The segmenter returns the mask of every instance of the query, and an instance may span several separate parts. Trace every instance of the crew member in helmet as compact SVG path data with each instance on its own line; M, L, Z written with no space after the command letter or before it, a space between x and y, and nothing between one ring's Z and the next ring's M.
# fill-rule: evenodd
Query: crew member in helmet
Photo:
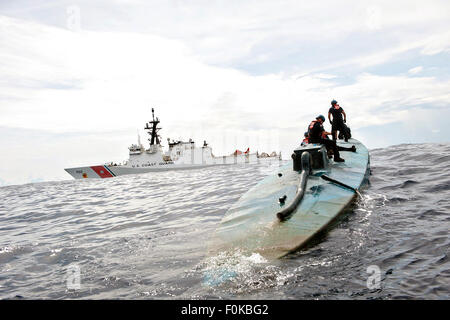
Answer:
M309 134L307 130L304 134L304 138L301 144L301 145L305 145L309 143Z
M319 115L316 120L311 122L308 129L308 135L310 143L317 143L324 144L327 150L332 150L333 152L335 162L344 162L345 160L341 158L336 143L336 141L324 138L331 133L325 131L323 127L323 123L325 122L325 118L323 115Z
M328 118L330 122L332 125L332 129L331 133L334 141L338 140L337 139L337 132L339 129L340 133L342 133L346 130L346 126L343 124L346 123L346 114L343 109L339 105L337 101L332 99L331 103L331 107L329 110L328 114ZM348 141L348 138L346 133L344 133L344 137L346 142ZM331 120L331 116L332 114L333 118ZM341 116L343 115L344 117Z

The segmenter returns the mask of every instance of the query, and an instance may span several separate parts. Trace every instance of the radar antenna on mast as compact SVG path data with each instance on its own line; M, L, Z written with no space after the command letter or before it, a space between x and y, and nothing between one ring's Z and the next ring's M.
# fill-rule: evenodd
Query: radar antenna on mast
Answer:
M162 129L157 127L157 126L160 122L157 116L155 121L154 110L154 108L152 108L152 118L153 120L147 123L146 122L146 127L143 129L149 130L148 134L152 137L150 139L149 137L150 145L151 146L155 144L159 145L160 143L160 136L157 134L159 130L161 130Z

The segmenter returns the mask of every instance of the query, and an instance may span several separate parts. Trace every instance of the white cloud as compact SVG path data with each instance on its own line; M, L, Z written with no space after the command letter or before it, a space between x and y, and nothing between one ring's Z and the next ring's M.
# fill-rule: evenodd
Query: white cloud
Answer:
M417 74L423 71L423 67L422 66L418 66L413 68L412 68L408 70L408 73L411 74Z
M120 1L99 0L94 4L90 1L83 0L76 3L80 9L81 29L114 32L124 31L146 33L179 40L204 62L225 66L234 66L242 64L250 64L257 59L264 62L276 61L284 58L291 53L309 51L311 55L322 55L331 52L343 51L349 60L375 52L386 52L393 47L408 48L408 44L429 41L423 52L427 54L448 49L448 41L444 44L439 34L450 28L448 16L450 5L448 1L431 0L426 2L405 0L391 1L386 0L369 3L355 0L342 2L330 0L317 2L293 0L277 1L268 0L226 1L140 1L136 0ZM31 6L27 1L19 0L4 7L6 14L60 26L66 28L71 16L67 14L67 9L73 6L73 1L67 0L50 4L36 0ZM333 64L338 60L334 54ZM436 40L430 41L436 35ZM358 50L354 50L355 43Z
M129 128L142 126L142 119L148 118L150 106L160 107L159 113L170 124L176 121L171 119L183 119L183 123L197 120L200 114L213 114L214 106L224 93L231 92L236 98L230 108L260 115L261 121L257 126L284 125L281 119L273 123L274 115L284 108L289 117L298 117L297 107L302 100L302 106L315 104L319 101L309 90L330 85L321 79L324 75L316 77L309 76L293 81L278 75L252 76L236 70L210 66L201 62L180 42L149 35L125 33L112 33L84 31L78 33L2 17L0 22L9 32L3 33L0 40L6 49L0 53L3 89L12 98L2 102L0 125L12 127L23 127L61 132L87 130L92 131ZM224 123L227 127L243 125L247 126L255 121L240 117L231 123ZM331 78L331 74L324 77Z
M446 31L448 32L440 33L436 33L432 35L425 41L424 46L421 52L426 55L434 55L443 52L443 51L450 52L450 31Z
M32 135L18 146L1 141L0 148L14 148L13 156L1 157L2 164L1 179L9 182L64 176L63 166L124 160L127 144L135 141L136 128L141 129L150 116L150 107L154 107L162 121L162 137L208 140L218 155L248 146L266 151L279 147L286 156L302 135L309 121L319 113L326 114L331 99L336 98L348 113L350 126L357 132L368 126L399 122L412 126L411 113L428 115L427 122L449 104L450 81L420 76L421 66L390 76L380 76L360 71L367 67L398 59L403 53L416 49L422 50L422 54L434 54L448 50L450 43L442 11L431 5L424 16L419 12L408 10L396 17L402 6L384 2L376 3L380 10L366 28L367 6L358 2L347 4L330 3L329 10L311 2L295 5L288 1L281 4L272 2L217 3L209 4L178 1L170 4L152 2L139 12L134 7L126 12L136 24L129 27L121 14L102 16L101 23L88 4L80 4L81 24L78 32L58 28L27 20L0 16L0 127L33 129L50 134L47 142L39 141ZM289 54L295 58L299 51L309 58L329 50L325 64L315 60L300 69L288 64L287 69L256 76L232 67L238 64L271 64ZM374 48L351 47L355 32L364 43L370 44L370 36L389 31L403 23L406 27L386 36L389 40ZM18 180L17 173L30 158L38 159L43 154L47 155L34 169L34 177L27 172ZM352 83L342 85L340 78L349 71L359 74ZM78 132L79 138L66 138L63 134ZM341 74L330 71L332 67L345 67ZM428 37L429 30L438 30L436 25L442 28ZM340 49L343 53L340 58L334 58ZM424 31L416 31L431 21ZM101 31L103 24L112 28Z
M270 126L289 127L296 126L295 121L305 121L319 110L323 113L331 97L343 97L350 105L355 104L354 115L361 115L361 125L369 125L396 118L395 114L385 111L382 117L375 114L367 117L367 113L373 106L385 104L393 101L404 106L422 103L438 103L448 98L449 82L437 81L433 78L409 78L401 76L385 77L362 74L354 85L338 85L334 83L335 75L326 73L311 74L301 77L287 77L282 74L254 76L232 69L209 66L201 62L181 42L143 34L95 32L91 31L73 32L62 29L1 17L0 22L2 28L9 31L1 34L2 51L0 64L2 89L10 98L2 101L0 125L12 127L23 127L61 132L74 131L96 131L128 129L142 126L143 119L148 119L150 107L155 105L169 127L184 127L184 123L194 121L210 122L217 118L217 125L228 127L266 127ZM220 117L216 115L223 110L217 107L218 103L227 105ZM219 102L228 93L233 96L232 100ZM242 114L253 115L246 118Z

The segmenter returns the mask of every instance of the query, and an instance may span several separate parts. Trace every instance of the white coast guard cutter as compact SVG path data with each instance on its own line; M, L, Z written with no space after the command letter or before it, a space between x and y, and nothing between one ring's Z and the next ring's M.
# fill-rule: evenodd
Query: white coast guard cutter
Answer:
M154 116L154 110L152 107L152 112L153 120L147 123L144 129L148 131L150 144L147 150L138 140L138 144L132 144L129 148L129 160L121 164L108 163L110 164L69 168L63 169L76 179L89 178L108 178L120 175L152 172L156 171L180 169L190 169L218 165L246 163L256 162L260 159L276 159L281 160L281 154L274 152L269 155L265 153L250 153L249 149L245 152L235 151L232 155L217 157L212 154L212 150L205 141L202 147L196 147L194 142L191 138L188 142L178 141L171 141L168 138L169 150L164 152L160 143L159 128L157 127L160 122L158 118Z

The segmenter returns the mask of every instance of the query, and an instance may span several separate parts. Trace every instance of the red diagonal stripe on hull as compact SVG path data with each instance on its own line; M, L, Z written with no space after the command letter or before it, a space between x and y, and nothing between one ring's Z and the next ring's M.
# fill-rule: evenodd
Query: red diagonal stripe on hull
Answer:
M91 166L90 168L96 172L101 178L108 178L113 177L109 171L103 166Z

